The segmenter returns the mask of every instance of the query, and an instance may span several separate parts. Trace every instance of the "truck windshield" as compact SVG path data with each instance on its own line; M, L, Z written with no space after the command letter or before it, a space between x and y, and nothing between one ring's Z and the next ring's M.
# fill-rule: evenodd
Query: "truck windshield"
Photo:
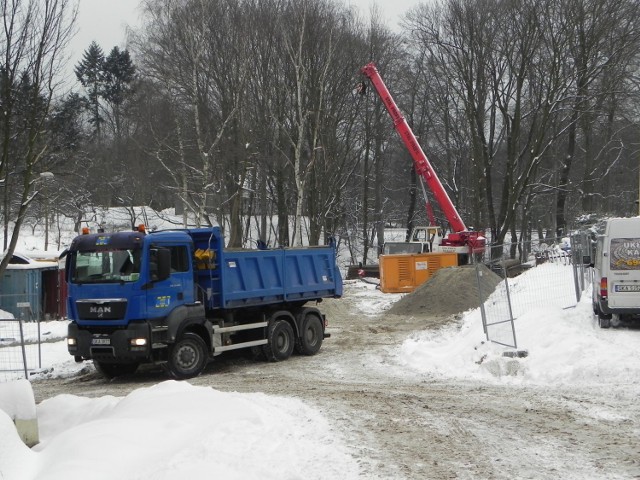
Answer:
M72 268L71 281L74 283L108 283L133 282L138 280L140 273L140 249L122 249L118 250L92 251L86 252L79 251L76 253L74 265Z

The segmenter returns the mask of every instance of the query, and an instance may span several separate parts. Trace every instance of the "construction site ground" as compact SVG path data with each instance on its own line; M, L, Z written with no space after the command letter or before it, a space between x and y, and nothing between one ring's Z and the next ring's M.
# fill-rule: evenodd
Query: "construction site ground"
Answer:
M541 387L449 380L406 372L397 361L396 350L412 332L436 328L459 320L455 314L469 307L459 296L453 295L449 282L455 281L454 291L477 288L475 276L465 274L454 279L442 276L429 292L420 289L405 297L392 308L374 315L362 313L356 296L349 295L350 284L343 298L323 301L321 307L329 320L330 338L325 341L319 354L309 357L295 355L285 362L269 363L238 355L215 359L204 374L188 382L224 391L263 392L270 395L298 397L322 412L345 442L361 466L362 479L623 479L640 478L640 431L637 421L620 421L640 417L640 406L637 398L621 389L608 391L563 387ZM79 376L35 381L33 386L37 402L62 393L93 397L108 395L123 396L136 389L156 384L168 379L162 370L148 367L133 375L109 381L102 378L89 363ZM602 415L594 418L593 411L601 408ZM435 294L437 287L447 294Z

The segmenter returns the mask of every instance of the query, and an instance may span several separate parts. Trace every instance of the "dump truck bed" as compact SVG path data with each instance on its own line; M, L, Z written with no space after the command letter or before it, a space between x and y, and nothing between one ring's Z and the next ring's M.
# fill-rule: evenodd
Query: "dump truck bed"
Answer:
M261 306L285 302L303 302L323 299L342 296L342 279L335 260L335 249L331 246L296 248L282 248L261 250L233 249L223 249L219 238L212 238L209 229L204 229L200 237L196 231L193 235L196 252L208 252L200 254L203 260L197 270L198 284L208 310L235 308L249 306Z

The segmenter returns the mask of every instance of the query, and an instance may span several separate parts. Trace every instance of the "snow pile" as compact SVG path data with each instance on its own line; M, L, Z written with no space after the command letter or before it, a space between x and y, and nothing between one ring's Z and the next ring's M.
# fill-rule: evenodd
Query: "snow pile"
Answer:
M298 400L261 394L223 393L210 388L193 386L186 382L167 381L151 387L138 389L123 398L108 396L92 399L68 395L62 395L43 401L38 407L41 443L30 450L21 442L8 416L0 410L0 476L5 480L70 480L82 478L103 479L174 479L197 478L252 479L283 479L358 478L359 470L354 460L345 452L346 448L321 415Z
M640 377L640 331L636 325L611 329L600 329L592 311L589 287L578 304L571 308L566 308L566 296L555 295L563 289L573 288L572 268L557 269L565 274L556 275L552 284L540 282L541 267L536 267L517 277L510 286L514 308L515 328L518 349L529 353L526 358L514 358L502 356L508 348L485 341L480 308L467 312L459 323L449 324L439 329L414 333L396 350L399 364L423 375L461 379L540 385L572 385L589 386L624 385L635 386L635 379Z

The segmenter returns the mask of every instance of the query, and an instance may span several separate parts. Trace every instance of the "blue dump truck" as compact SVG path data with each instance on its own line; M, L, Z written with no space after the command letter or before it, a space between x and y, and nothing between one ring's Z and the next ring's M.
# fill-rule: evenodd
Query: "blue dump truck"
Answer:
M109 233L86 233L75 238L67 252L66 277L68 284L68 315L71 321L68 332L68 351L77 361L92 360L98 371L108 378L135 372L141 363L161 364L173 378L182 379L198 376L212 358L227 351L245 348L271 361L285 360L295 351L306 356L317 353L326 337L326 318L313 304L325 298L339 298L342 294L342 280L336 264L335 246L263 249L227 249L219 227L147 232L143 230Z

